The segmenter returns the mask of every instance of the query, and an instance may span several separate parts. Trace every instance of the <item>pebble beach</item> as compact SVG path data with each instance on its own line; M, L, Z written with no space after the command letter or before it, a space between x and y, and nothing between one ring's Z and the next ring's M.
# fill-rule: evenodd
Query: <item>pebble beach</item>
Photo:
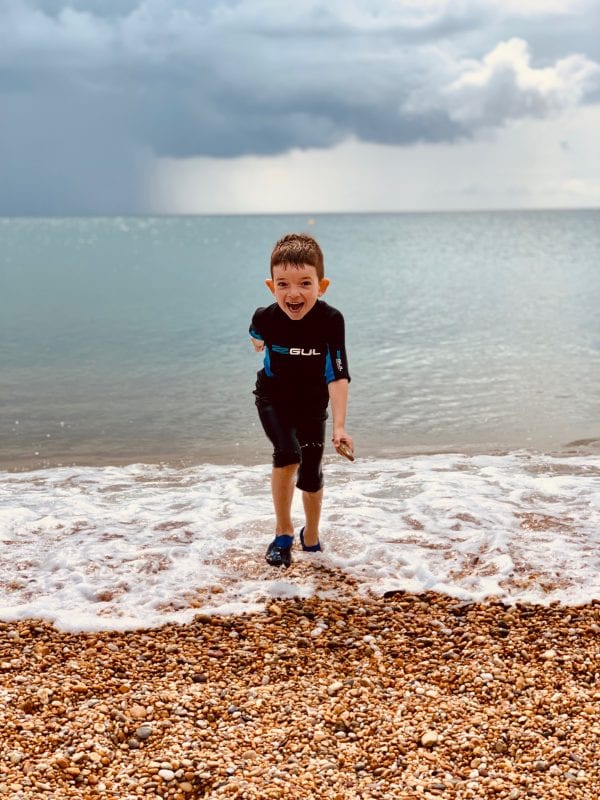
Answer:
M333 800L435 798L517 800L521 798L597 800L600 795L600 601L576 607L466 602L439 594L391 592L382 597L358 596L348 583L345 596L271 600L263 612L236 616L198 615L192 622L142 630L77 633L61 631L46 622L31 619L0 623L0 796L18 800L83 798L107 800L205 798L325 798Z

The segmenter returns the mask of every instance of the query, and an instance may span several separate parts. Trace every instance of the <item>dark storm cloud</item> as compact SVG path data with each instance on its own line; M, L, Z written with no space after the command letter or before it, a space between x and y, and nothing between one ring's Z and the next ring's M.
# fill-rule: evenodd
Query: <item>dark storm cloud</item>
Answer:
M34 106L17 93L2 96L3 111L12 123L0 126L0 215L28 215L60 213L108 214L129 212L135 209L144 210L142 193L145 155L127 133L127 126L111 115L78 92L65 91L59 94L51 92L37 97Z
M572 13L526 15L527 0L522 1L518 14L498 13L496 4L482 0L463 3L384 0L303 0L288 7L277 0L209 0L200 4L191 0L47 0L43 2L8 0L0 9L0 213L144 210L144 162L153 155L179 157L282 153L294 148L327 148L351 136L369 142L404 145L420 141L453 141L471 136L478 128L500 126L513 117L548 115L597 93L598 77L588 25ZM560 22L562 39L552 33Z

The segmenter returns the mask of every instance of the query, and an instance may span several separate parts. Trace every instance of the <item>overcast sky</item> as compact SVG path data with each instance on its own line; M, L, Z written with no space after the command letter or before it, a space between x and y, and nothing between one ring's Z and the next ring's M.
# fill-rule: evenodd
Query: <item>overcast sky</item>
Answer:
M290 4L275 0L0 0L0 215L81 214L295 212L600 206L600 0L297 0Z

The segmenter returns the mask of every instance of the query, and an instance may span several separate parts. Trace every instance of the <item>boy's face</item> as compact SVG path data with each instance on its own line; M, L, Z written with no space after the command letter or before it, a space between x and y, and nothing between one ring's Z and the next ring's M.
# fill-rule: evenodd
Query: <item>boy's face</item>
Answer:
M329 284L329 280L325 278L319 281L315 267L311 265L290 265L280 264L273 267L273 278L266 280L266 284L274 296L278 305L290 319L297 321L306 316L316 304L318 298L325 293Z

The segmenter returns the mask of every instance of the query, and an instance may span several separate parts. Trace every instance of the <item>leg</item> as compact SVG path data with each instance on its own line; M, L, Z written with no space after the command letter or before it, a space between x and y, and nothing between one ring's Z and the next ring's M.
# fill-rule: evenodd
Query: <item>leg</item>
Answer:
M287 534L293 536L294 527L291 517L291 508L295 484L297 468L297 464L292 464L282 467L273 467L271 480L272 494L276 520L275 535Z
M304 544L309 547L319 544L319 524L321 512L323 495L323 475L321 465L324 447L326 412L322 412L303 422L298 431L298 438L300 442L302 451L302 460L298 473L297 487L301 489L305 515Z
M301 450L293 423L285 409L274 406L266 402L257 400L257 407L261 423L274 448L273 453L273 467L271 481L272 495L276 520L276 535L284 534L293 536L293 524L291 518L291 508L296 474L301 458Z
M302 497L306 522L304 532L304 543L308 546L316 545L319 541L319 524L322 504L323 492L323 488L316 492L302 491Z
M294 427L285 409L276 408L268 403L257 399L257 407L260 419L266 434L274 446L273 457L273 467L271 479L272 496L276 520L275 538L267 548L266 559L270 565L288 567L291 562L291 551L294 535L291 511L295 479L301 456L300 448Z

